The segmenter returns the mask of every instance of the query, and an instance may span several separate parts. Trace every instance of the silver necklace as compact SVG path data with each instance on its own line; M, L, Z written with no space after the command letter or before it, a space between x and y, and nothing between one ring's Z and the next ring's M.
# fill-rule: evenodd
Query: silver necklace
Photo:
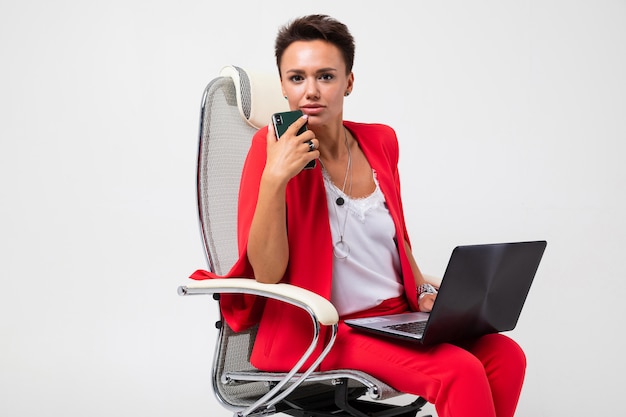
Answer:
M337 220L338 226L340 237L338 241L334 242L333 247L333 253L336 258L341 260L347 258L350 253L350 247L344 240L345 230L349 213L349 209L345 206L345 214L342 225L339 224L340 220L338 215L337 206L343 206L345 202L344 198L340 195L335 201L333 206ZM341 190L343 195L352 195L352 164L351 151L348 145L348 141L346 129L344 128L345 143L348 153L348 160L343 185ZM348 184L348 193L346 193L346 185ZM320 159L323 168L326 169L323 163ZM348 178L350 179L348 183Z

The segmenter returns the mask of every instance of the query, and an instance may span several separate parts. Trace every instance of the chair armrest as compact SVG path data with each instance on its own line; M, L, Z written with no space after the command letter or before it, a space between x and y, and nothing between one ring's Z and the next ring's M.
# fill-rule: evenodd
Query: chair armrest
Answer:
M282 283L272 284L260 283L253 279L243 278L225 278L221 279L211 279L193 282L178 288L179 295L210 294L223 292L236 293L248 293L282 300L289 303L309 309L321 324L328 326L336 324L339 319L338 312L331 302L317 294L303 288L288 284Z
M314 329L313 339L308 349L290 371L268 392L245 410L238 414L242 416L247 416L260 407L270 410L277 403L288 396L292 392L316 369L331 349L336 339L339 319L337 310L328 300L308 290L292 285L283 283L273 284L260 283L253 279L245 278L229 278L225 279L211 279L200 281L195 281L187 285L178 287L178 295L187 295L223 293L239 293L257 295L282 301L296 306L306 310L313 321ZM331 326L331 335L324 348L307 370L303 372L299 378L294 378L298 371L312 354L320 339L320 325ZM293 384L280 393L283 387L292 380Z

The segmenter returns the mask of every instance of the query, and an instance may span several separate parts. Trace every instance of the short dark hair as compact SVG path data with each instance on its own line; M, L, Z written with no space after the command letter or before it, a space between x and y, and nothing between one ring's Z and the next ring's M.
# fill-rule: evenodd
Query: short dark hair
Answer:
M346 66L346 73L349 74L352 70L355 52L355 44L354 39L346 25L327 15L315 14L297 18L291 21L279 29L275 42L275 50L276 62L280 75L280 66L283 54L289 45L297 41L304 41L321 40L326 41L336 46L342 53Z

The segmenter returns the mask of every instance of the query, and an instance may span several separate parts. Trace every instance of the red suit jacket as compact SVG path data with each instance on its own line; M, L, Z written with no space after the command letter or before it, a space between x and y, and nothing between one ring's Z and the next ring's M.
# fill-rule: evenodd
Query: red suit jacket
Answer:
M282 281L310 290L328 299L331 295L333 251L325 189L319 162L315 169L303 170L288 183L286 193L288 238L290 250L289 265ZM311 343L311 323L308 314L297 308L278 301L238 294L222 296L220 304L223 317L234 331L238 331L259 323L259 330L251 358L252 364L262 370L289 371ZM367 124L344 121L344 125L353 134L371 166L375 171L395 226L406 297L411 309L418 310L416 296L416 285L402 239L408 239L402 206L398 168L399 150L396 134L389 126L378 124ZM250 226L256 205L261 175L266 161L266 141L267 127L259 130L254 136L244 165L239 193L238 236L240 258L225 277L255 277L246 255L247 242ZM224 278L203 270L198 270L190 277L196 279Z

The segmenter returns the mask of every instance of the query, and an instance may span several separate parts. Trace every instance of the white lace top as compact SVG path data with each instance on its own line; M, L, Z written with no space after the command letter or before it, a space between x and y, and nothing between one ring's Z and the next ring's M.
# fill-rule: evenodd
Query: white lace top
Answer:
M343 231L343 244L336 248L345 253L349 251L348 256L342 260L333 255L333 277L331 301L337 309L340 316L353 313L375 307L387 299L398 297L404 293L400 277L401 266L395 240L395 227L390 214L385 204L385 200L374 171L375 191L365 198L353 199L344 194L338 187L333 184L327 172L323 170L333 244L339 243ZM337 206L336 199L340 196L346 201L343 205Z

